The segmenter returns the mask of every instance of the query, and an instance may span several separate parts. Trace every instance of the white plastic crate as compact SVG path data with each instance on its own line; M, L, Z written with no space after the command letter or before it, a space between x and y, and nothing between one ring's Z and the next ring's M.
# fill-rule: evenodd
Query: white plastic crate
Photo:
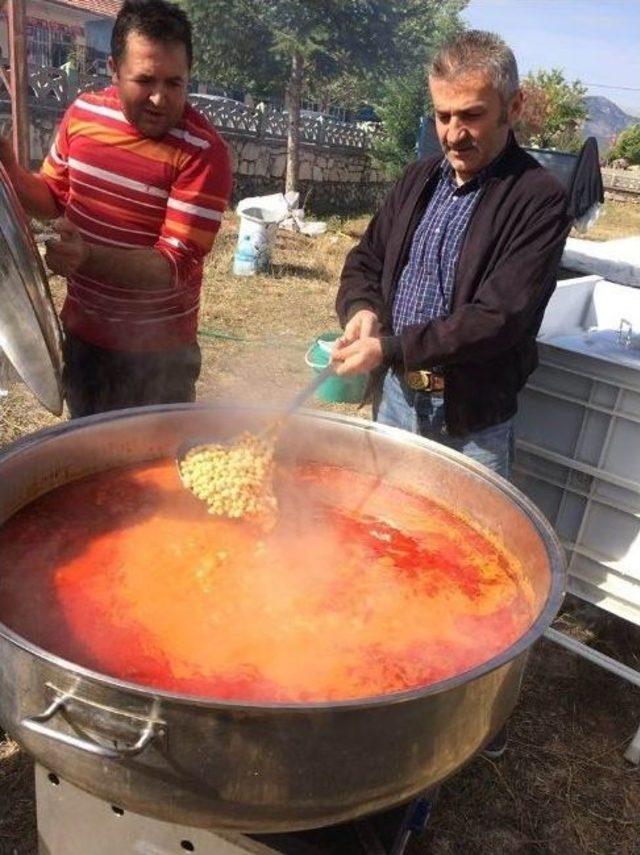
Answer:
M640 626L640 290L610 283L595 275L561 282L549 305L539 337L540 366L521 395L516 425L516 461L513 480L546 514L566 548L569 565L569 589L578 596Z

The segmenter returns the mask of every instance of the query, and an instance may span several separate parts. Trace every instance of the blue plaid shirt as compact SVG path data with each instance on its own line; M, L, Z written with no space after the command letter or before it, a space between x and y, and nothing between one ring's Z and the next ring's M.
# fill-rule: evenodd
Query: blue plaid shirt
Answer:
M434 318L445 317L449 314L456 267L463 240L483 183L487 175L488 169L461 186L456 186L453 169L446 159L442 163L440 178L413 237L408 260L400 276L392 310L393 331L396 336L407 326L424 323Z

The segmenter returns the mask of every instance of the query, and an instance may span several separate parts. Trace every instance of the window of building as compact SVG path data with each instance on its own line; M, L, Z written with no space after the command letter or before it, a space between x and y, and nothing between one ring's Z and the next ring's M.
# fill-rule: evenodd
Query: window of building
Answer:
M52 33L51 48L51 66L58 68L68 61L73 43L71 36L58 31Z
M80 27L72 27L53 21L27 18L26 26L27 58L28 64L31 70L47 67L58 68L68 61L70 53L82 31Z
M51 63L49 30L44 23L27 23L26 30L27 54L27 60L29 65L35 68L48 67Z

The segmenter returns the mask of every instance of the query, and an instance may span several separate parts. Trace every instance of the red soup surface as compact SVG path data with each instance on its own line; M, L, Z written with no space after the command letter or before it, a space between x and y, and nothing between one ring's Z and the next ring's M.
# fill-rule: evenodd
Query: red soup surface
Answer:
M516 561L471 524L434 503L368 477L333 467L308 465L278 472L280 511L277 527L267 536L248 523L215 518L179 482L174 463L167 460L101 473L56 489L18 512L0 530L0 622L51 653L114 677L170 691L221 699L306 702L360 698L420 687L470 669L503 650L526 631L533 621L533 594Z

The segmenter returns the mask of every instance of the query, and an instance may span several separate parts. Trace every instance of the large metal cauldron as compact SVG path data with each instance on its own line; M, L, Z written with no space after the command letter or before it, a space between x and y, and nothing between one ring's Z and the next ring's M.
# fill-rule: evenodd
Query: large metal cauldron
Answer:
M531 503L509 484L458 454L407 433L333 415L303 412L290 422L281 443L282 456L327 462L369 472L466 512L497 535L523 563L535 592L538 618L522 639L486 664L423 690L347 702L295 705L216 702L148 689L83 669L48 653L0 625L0 723L43 765L99 797L139 813L196 826L264 832L310 828L354 818L397 803L442 780L468 761L504 723L517 701L527 651L554 617L563 595L564 569L561 549L549 525ZM85 419L37 434L0 454L0 521L48 490L98 470L174 454L181 441L192 436L226 437L263 423L268 411L179 405L126 411Z

